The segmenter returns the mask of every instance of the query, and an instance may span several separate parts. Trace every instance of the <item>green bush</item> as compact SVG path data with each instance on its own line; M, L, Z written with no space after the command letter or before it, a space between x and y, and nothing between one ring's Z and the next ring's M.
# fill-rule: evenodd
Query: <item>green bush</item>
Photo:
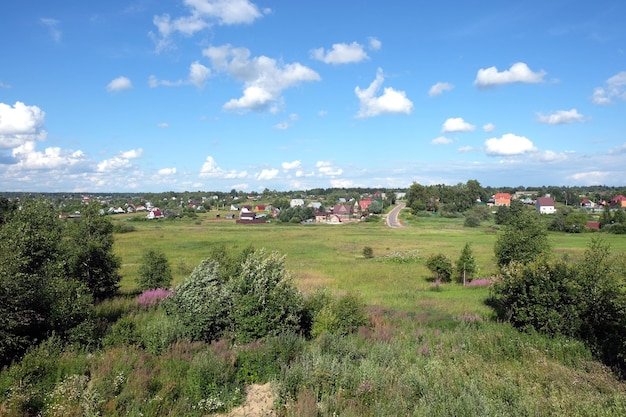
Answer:
M355 294L350 293L332 300L327 304L323 305L313 318L312 330L311 332L313 336L318 336L325 333L345 335L353 333L361 327L369 324L369 319L365 311L365 305L359 296Z
M363 257L367 259L370 259L374 257L374 253L372 247L368 246L365 246L363 249L362 254L363 252Z
M440 254L433 254L427 259L426 264L427 267L431 272L436 280L443 282L449 282L452 276L453 270L452 262L444 254L438 253Z
M469 215L465 218L464 225L466 227L479 227L481 223L481 219L474 215Z
M142 261L139 270L138 286L142 290L161 288L167 288L170 286L172 279L172 272L167 257L161 251L150 249L142 256Z

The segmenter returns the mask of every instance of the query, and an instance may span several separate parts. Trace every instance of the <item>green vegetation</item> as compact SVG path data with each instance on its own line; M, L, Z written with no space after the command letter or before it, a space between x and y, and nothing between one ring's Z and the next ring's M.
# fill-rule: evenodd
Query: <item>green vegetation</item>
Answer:
M43 288L36 276L53 277L60 249L52 242L65 234L51 218L35 216L39 229L59 234L37 233L19 238L19 227L2 225L3 271L22 280L3 278L0 308L13 304L20 288L34 288L26 294L54 294L45 299L73 300L51 307L52 317L76 317L83 325L21 341L34 347L0 374L0 415L171 415L202 416L225 411L242 403L249 385L271 382L276 393L274 406L278 416L473 415L626 415L626 383L597 358L612 366L621 366L615 347L623 346L623 267L618 255L626 250L626 241L618 234L603 234L602 243L586 233L542 232L550 249L521 264L507 262L501 274L494 251L502 235L525 233L475 211L482 225L464 228L465 218L429 212L419 216L406 209L400 216L405 228L391 229L380 221L338 225L273 223L244 225L224 220L226 212L208 212L171 220L132 221L132 228L123 227L136 215L113 216L115 259L119 259L120 292L93 305L91 293L76 280L67 280L67 288L52 278ZM177 261L172 271L174 292L151 293L153 303L135 295L141 290L142 257L151 249ZM442 282L434 292L427 260L437 255L456 260L451 276L470 275L474 261L476 282L502 275L493 288ZM10 263L9 252L19 260L43 252L54 258L41 257L38 263ZM34 273L22 276L14 273L20 265L32 265ZM525 289L523 282L533 282L533 292ZM546 298L532 299L533 294L546 294ZM365 255L364 248L371 248L371 257Z

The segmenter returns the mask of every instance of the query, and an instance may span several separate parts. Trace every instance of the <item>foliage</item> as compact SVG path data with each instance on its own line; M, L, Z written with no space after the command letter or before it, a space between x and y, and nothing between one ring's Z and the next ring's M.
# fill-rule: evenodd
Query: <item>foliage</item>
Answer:
M622 373L626 372L626 284L623 280L624 259L612 259L608 246L598 239L592 239L582 260L571 263L561 259L552 259L546 256L542 256L532 262L525 264L514 262L503 268L501 278L494 283L490 303L495 306L499 317L509 320L514 325L524 330L532 330L551 335L562 335L579 338L585 341L597 355L610 365L615 367Z
M363 257L367 259L370 259L374 257L374 255L373 248L370 246L365 246L362 251Z
M375 200L369 204L367 211L370 213L375 214L381 214L383 210L383 203L379 201Z
M514 261L525 263L531 262L544 253L548 251L550 247L547 236L547 229L535 211L528 211L522 210L511 218L504 227L504 231L498 236L495 245L495 255L498 266L503 267Z
M159 250L149 249L142 257L142 262L140 266L139 275L137 282L140 289L144 290L169 287L172 280L172 271L168 260L165 254Z
M481 222L480 218L474 215L469 215L465 217L464 226L467 227L479 227Z
M456 273L457 281L465 284L469 280L471 281L477 271L477 266L470 243L468 242L464 246L459 258L456 263Z
M165 311L180 323L184 334L192 340L207 341L218 340L230 326L230 314L231 296L229 290L224 287L224 280L219 273L219 266L215 260L207 259L201 262L186 279L181 282L175 289L173 295L167 298L163 305Z
M448 257L441 253L433 254L428 257L426 261L426 266L431 272L436 280L443 282L449 282L452 276L453 272L453 267L452 263Z
M164 288L158 288L146 290L136 297L136 301L140 306L145 307L150 307L155 306L168 297L172 294L172 291Z
M326 299L326 304L319 306L313 317L312 329L311 332L312 336L318 336L322 334L333 334L346 335L356 332L361 326L365 326L370 322L365 312L363 300L356 294L350 293L338 298L330 298Z
M246 342L282 333L288 331L300 332L303 309L303 297L293 283L291 275L285 270L285 258L276 252L267 253L263 248L249 255L242 265L241 273L237 276L231 278L226 284L228 292L231 298L231 317L233 335L238 342Z
M110 219L100 214L100 205L96 203L91 203L82 210L80 218L67 222L67 237L65 241L69 276L85 284L95 299L99 300L113 296L118 291L118 284L121 278L118 272L120 261L113 253L113 225Z

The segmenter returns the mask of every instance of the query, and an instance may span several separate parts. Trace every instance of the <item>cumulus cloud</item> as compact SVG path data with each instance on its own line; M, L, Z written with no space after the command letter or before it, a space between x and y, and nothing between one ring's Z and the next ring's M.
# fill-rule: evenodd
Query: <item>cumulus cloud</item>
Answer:
M324 48L319 48L311 50L310 54L312 58L326 63L335 65L360 62L369 58L364 49L363 45L353 41L351 44L341 43L332 44L332 50L325 51Z
M490 138L485 141L485 145L486 153L490 156L513 156L536 151L537 149L528 138L508 133L503 135L501 138Z
M202 178L220 178L224 179L243 178L248 176L247 171L239 171L241 172L235 170L227 171L219 167L212 156L207 156L206 160L202 166L200 170L199 176Z
M176 168L162 168L157 171L158 174L164 176L168 176L176 174L177 170Z
M137 159L143 155L143 149L136 149L132 150L121 152L113 158L107 159L97 164L97 171L103 173L108 173L128 169L132 167L131 159Z
M39 107L26 105L22 102L17 102L12 106L4 103L0 103L0 149L11 149L33 140L45 140L47 134L43 127L45 117L45 113Z
M155 75L151 75L148 80L148 84L151 88L155 88L159 86L173 87L177 87L185 85L193 85L200 89L204 88L207 79L211 76L211 72L209 68L199 63L198 61L194 61L190 66L187 79L180 79L175 81L165 80L159 80Z
M442 133L461 132L469 132L475 130L475 126L463 120L463 118L448 118L444 123L441 131Z
M132 88L132 84L130 80L126 77L122 76L119 77L114 79L107 85L106 89L110 92L114 92L128 90Z
M431 143L435 145L446 145L452 143L453 141L452 139L444 137L443 135L432 140Z
M524 62L519 62L512 65L510 69L499 72L497 68L494 66L484 69L479 69L474 84L480 89L494 87L506 84L515 83L539 83L544 81L545 71L533 72Z
M292 126L293 122L294 122L298 119L298 115L294 113L289 115L288 120L282 121L275 125L274 128L280 130L285 130Z
M55 43L61 43L62 33L59 27L59 23L60 23L57 19L49 18L40 18L40 22L47 27Z
M337 176L343 174L343 170L341 168L337 168L333 166L332 162L326 161L318 161L316 164L317 169L319 174L325 176Z
M183 2L189 11L189 15L172 19L169 13L153 17L153 24L157 27L158 34L150 33L156 45L157 53L174 46L170 37L177 32L186 36L190 36L215 24L222 25L249 24L262 17L262 13L256 5L247 0L184 0ZM269 13L270 9L266 9L263 13Z
M264 56L250 58L250 51L246 48L232 48L229 44L218 47L209 47L202 52L210 59L212 67L217 71L225 72L235 79L244 83L243 96L238 99L233 99L224 104L223 108L227 110L239 110L243 111L252 110L261 111L280 101L282 92L286 89L297 85L303 82L320 80L320 76L313 70L299 63L282 64L271 58Z
M401 113L410 114L413 109L413 104L406 96L405 91L397 91L390 87L384 88L382 96L375 96L380 89L384 81L383 71L379 67L375 80L371 83L369 87L363 90L358 85L355 89L355 93L360 102L360 108L356 116L361 118L377 116L386 113Z
M493 132L495 129L495 125L492 123L486 123L482 128L484 132Z
M590 185L604 184L606 181L615 175L611 172L605 171L588 171L584 172L575 173L569 177L574 180L579 184Z
M280 165L283 169L283 170L287 171L300 168L302 167L301 161L297 160L290 162L284 162Z
M380 50L382 46L382 42L376 38L374 37L369 37L368 39L369 43L369 47L370 49L375 51Z
M279 172L279 170L274 168L270 169L264 169L259 173L255 174L255 178L260 181L265 180L270 180L276 178Z
M440 95L445 92L453 89L454 85L450 83L446 82L438 82L432 86L431 87L428 92L429 96L431 96L431 97Z
M81 151L65 151L58 147L51 147L47 148L42 152L35 150L37 144L33 141L28 141L12 150L12 155L16 161L16 165L21 168L32 169L56 169L61 168L66 169L76 165L84 163L88 161L86 155Z
M584 121L584 116L578 112L575 108L570 110L560 110L552 114L548 115L544 115L539 113L537 116L539 122L554 125L575 123Z
M619 99L626 100L626 71L623 71L611 77L606 81L604 86L595 88L592 97L592 102L601 105L611 104L614 99Z

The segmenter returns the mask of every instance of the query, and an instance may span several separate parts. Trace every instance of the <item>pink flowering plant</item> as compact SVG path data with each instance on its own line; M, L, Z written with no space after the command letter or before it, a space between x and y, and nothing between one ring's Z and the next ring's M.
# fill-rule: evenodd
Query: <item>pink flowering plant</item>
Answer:
M137 303L141 306L146 308L157 305L157 304L171 295L173 291L163 288L157 288L144 291L136 298Z

